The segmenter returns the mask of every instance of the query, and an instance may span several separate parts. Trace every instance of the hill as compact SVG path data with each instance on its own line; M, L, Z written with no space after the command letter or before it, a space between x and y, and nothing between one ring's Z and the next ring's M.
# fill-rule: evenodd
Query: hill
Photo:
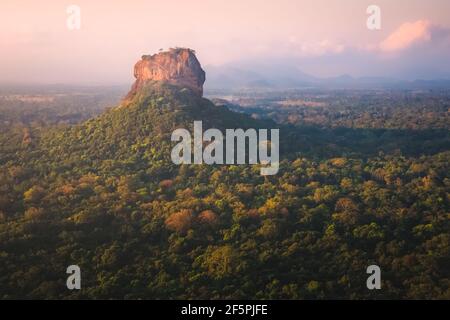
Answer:
M95 118L75 126L34 130L31 143L22 143L20 133L13 131L1 137L0 178L0 298L86 298L205 299L226 298L230 299L397 298L449 298L449 231L448 166L450 155L445 145L432 145L437 136L401 131L391 133L385 131L281 127L282 161L278 175L266 177L260 175L257 165L174 165L170 160L170 133L177 128L192 128L193 120L203 120L206 128L255 128L276 126L272 121L264 122L213 104L183 82L168 82L149 78L143 82L118 106ZM69 291L66 287L66 267L74 263L82 269L82 290ZM382 272L383 290L368 291L366 267L373 264L380 265ZM415 148L410 154L402 154L402 148L413 140Z

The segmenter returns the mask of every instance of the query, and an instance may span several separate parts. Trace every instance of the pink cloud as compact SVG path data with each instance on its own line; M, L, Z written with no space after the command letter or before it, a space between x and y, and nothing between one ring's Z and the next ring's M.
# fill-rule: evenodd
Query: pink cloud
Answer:
M388 52L393 52L402 50L408 48L414 44L429 41L431 38L432 25L429 21L425 20L419 20L415 22L408 22L403 24L385 39L380 45L381 51Z

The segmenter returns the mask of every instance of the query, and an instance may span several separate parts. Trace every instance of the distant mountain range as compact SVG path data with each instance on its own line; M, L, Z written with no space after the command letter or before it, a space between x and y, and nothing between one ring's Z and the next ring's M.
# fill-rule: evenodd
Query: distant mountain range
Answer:
M335 77L323 78L316 77L303 72L297 68L286 65L278 65L253 66L247 67L231 65L217 66L206 66L207 77L205 85L206 90L223 90L246 89L281 89L311 87L344 88L359 88L363 89L368 88L379 88L420 89L443 88L450 88L450 79L420 80L420 79L412 81L392 78L378 77L353 77L349 75L343 75Z

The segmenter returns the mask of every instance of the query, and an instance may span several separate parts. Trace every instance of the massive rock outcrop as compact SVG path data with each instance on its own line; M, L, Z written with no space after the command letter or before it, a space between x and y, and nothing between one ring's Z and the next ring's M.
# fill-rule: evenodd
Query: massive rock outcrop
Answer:
M205 73L195 55L193 50L186 48L176 48L167 51L152 55L144 55L141 60L137 62L134 68L134 75L136 80L126 99L131 99L147 82L154 81L165 82L174 85L190 89L201 97L203 93L203 85L205 81Z

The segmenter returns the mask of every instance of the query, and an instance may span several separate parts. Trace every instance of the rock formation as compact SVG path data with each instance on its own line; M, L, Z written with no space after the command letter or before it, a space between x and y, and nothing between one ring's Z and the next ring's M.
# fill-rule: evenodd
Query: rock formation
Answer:
M186 48L176 48L167 51L152 55L144 55L141 60L137 62L134 68L134 75L136 79L129 94L126 99L132 98L145 84L151 81L158 81L167 83L190 89L201 97L203 93L203 85L205 81L205 73L195 55L193 50Z

